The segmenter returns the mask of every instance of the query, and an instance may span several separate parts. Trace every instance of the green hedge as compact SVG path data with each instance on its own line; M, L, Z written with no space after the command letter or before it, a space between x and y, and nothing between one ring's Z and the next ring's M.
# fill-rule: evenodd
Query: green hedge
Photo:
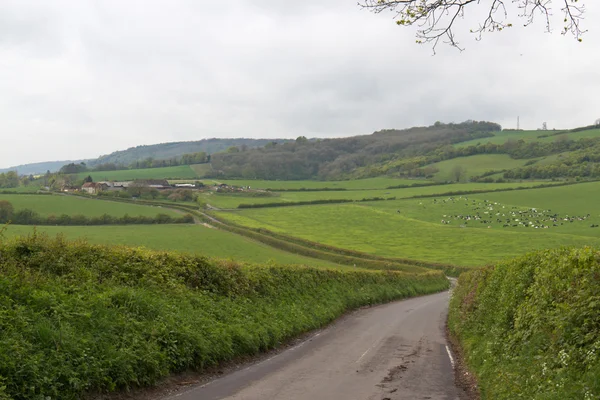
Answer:
M600 251L591 248L575 249L565 248L534 253L497 266L462 274L450 304L449 329L463 344L468 364L477 375L483 399L596 399L600 398Z
M81 214L71 215L65 214L57 215L42 216L34 210L26 208L12 211L12 205L11 208L0 214L0 224L9 223L20 225L41 225L64 226L78 226L117 225L148 224L173 224L194 223L194 217L189 213L180 217L174 217L168 214L160 213L153 217L147 216L131 216L127 214L117 217L105 214L99 216L89 217ZM4 200L4 204L9 203Z
M77 399L95 393L152 385L171 373L189 369L200 370L237 357L250 355L273 348L305 331L323 326L348 310L362 306L446 289L448 283L442 273L411 274L387 271L361 272L267 265L263 266L243 265L196 256L131 248L97 246L34 235L0 242L0 399Z

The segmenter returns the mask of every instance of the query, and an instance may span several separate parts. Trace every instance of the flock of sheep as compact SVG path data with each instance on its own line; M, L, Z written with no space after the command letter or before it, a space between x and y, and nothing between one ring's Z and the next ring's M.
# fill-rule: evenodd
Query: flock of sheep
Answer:
M473 200L461 196L459 197L450 197L446 199L432 199L433 204L438 205L464 203L465 206L469 208L468 212L457 214L446 214L442 216L441 223L447 225L458 222L461 227L466 227L469 223L474 224L485 224L487 228L491 228L493 224L502 224L503 228L514 227L519 227L537 229L547 229L573 223L583 222L589 220L591 216L590 214L574 216L564 215L560 215L550 210L540 210L535 208L523 209L514 206L510 208L499 203L486 200L481 201ZM591 224L590 228L597 228L598 224Z

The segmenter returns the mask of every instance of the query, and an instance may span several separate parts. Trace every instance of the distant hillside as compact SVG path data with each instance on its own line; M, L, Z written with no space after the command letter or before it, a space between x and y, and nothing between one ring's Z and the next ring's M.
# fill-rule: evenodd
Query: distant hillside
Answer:
M251 139L239 138L237 139L205 139L197 141L163 143L152 145L144 145L130 148L126 150L117 151L110 154L101 156L96 159L82 160L75 160L53 161L25 164L3 169L0 169L0 172L12 171L16 170L20 175L41 174L47 171L56 172L63 166L70 163L76 163L85 162L88 166L93 167L100 164L110 163L126 165L149 158L158 159L168 159L190 153L203 152L210 154L226 150L231 147L237 147L240 149L246 149L261 147L273 142L283 143L291 140L288 139Z
M25 164L3 169L0 169L0 173L10 171L17 171L21 175L28 175L33 174L33 175L46 173L47 171L54 172L58 171L64 164L86 162L89 160L65 160L63 161L53 161Z
M231 147L246 148L250 149L264 146L274 141L282 143L290 140L287 139L251 139L239 138L237 139L205 139L198 141L178 142L174 142L151 145L143 145L111 153L89 161L88 165L92 167L101 164L110 163L128 165L134 162L148 158L159 159L168 159L174 157L178 157L184 154L203 152L210 154L226 150Z
M212 169L211 176L217 178L275 179L287 180L308 179L341 179L355 177L356 171L360 170L362 177L385 175L386 171L379 169L372 175L368 170L370 166L393 160L405 159L427 154L443 146L480 138L492 137L493 133L502 130L500 125L489 122L466 121L458 124L446 124L438 122L431 127L418 127L402 130L382 130L369 135L312 141L302 138L283 144L269 144L262 148L243 151L214 154L211 159Z

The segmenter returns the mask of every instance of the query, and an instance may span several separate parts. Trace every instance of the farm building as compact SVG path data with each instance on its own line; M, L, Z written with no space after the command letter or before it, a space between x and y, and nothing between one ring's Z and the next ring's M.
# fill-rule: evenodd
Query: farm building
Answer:
M86 182L88 183L84 183L81 189L82 191L87 193L90 194L97 194L100 192L108 189L108 185L104 184L106 183L102 183Z
M139 187L146 187L156 189L168 189L172 188L172 187L167 180L163 179L139 179L131 183L131 185Z

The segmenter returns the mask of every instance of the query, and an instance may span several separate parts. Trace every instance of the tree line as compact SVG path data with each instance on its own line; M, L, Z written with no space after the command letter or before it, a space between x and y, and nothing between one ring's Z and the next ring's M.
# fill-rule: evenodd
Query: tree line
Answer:
M16 171L9 171L5 173L0 173L0 188L15 188L19 186L20 179Z
M536 163L504 172L504 178L509 179L550 179L563 177L572 178L600 178L600 140L597 140L595 145L585 147L578 151L559 157L554 161L542 164Z
M195 222L193 216L189 214L179 217L175 217L165 214L158 214L154 217L142 216L131 216L127 214L117 217L106 214L92 217L80 214L76 215L70 215L66 214L56 215L42 216L34 210L26 208L15 210L12 204L8 201L4 200L0 200L0 224L9 223L20 225L42 225L75 226L98 225L121 225L144 224L170 224L191 223Z
M204 152L198 152L194 153L184 154L182 156L165 159L156 159L149 157L141 160L137 160L127 165L113 162L102 163L90 168L85 162L77 163L70 163L62 167L59 172L63 174L78 174L83 172L104 171L157 168L186 165L200 164L210 162L211 155Z

